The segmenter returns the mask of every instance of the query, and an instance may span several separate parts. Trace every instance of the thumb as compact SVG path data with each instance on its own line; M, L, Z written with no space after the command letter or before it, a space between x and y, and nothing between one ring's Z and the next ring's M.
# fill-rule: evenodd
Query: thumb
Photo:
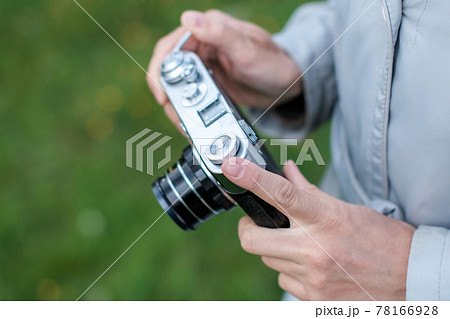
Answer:
M279 175L269 172L246 160L239 158L233 158L221 165L226 178L237 185L247 189L290 217L299 218L304 221L313 221L324 208L325 202L319 197L315 196L296 187L288 180Z
M228 48L229 50L236 45L236 43L239 39L237 36L237 26L240 22L229 15L217 10L211 10L204 13L197 11L190 10L184 12L181 17L181 25L192 32L196 39L197 39L201 42L212 45L216 47Z

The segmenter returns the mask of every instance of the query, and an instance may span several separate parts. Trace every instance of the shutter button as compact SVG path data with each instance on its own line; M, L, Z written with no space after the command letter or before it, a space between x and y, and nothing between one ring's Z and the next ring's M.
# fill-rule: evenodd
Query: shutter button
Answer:
M209 151L206 156L212 163L220 165L227 159L231 158L237 154L239 148L240 142L238 138L232 133L228 133L220 136L216 138L210 146Z
M198 96L200 92L197 84L193 83L191 83L183 90L182 95L185 98L189 100L192 100Z

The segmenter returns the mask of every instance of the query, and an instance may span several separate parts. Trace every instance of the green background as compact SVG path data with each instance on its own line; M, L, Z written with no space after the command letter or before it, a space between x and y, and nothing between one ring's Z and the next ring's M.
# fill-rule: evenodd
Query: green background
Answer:
M173 137L171 142L173 161L178 158L187 142L168 121L146 86L145 73L124 54L81 10L72 0L1 0L0 16L0 300L74 300L163 212L149 189L154 178L125 166L125 141L146 127ZM184 233L167 216L163 216L145 236L113 266L82 299L91 300L276 300L282 295L277 283L277 273L265 267L258 256L249 255L240 248L236 224L243 213L238 209L214 218L194 232ZM162 1L142 0L114 1L82 0L81 4L146 68L156 41L179 24L179 16L186 9L206 10L216 8L258 24L272 32L280 30L292 12L303 1L255 0ZM328 141L328 128L324 128L313 136L325 160L329 162ZM301 169L311 181L318 182L324 168L307 162ZM300 147L289 147L290 155L295 159ZM161 176L167 166L155 173Z

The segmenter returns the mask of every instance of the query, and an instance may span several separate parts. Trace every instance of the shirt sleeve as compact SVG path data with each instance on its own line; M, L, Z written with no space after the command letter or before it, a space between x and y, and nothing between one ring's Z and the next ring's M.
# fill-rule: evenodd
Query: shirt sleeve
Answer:
M412 239L408 263L406 289L406 300L412 301L427 300L450 300L450 230L442 227L420 225L416 230ZM405 219L402 211L397 205L390 201L384 200L373 200L365 205L389 217L401 220Z
M279 112L279 107L275 107L262 116L264 110L250 109L250 115L256 122L259 128L267 134L295 138L305 138L309 132L328 120L337 97L333 55L331 46L334 41L334 31L335 12L331 1L303 5L295 11L282 31L273 37L274 41L288 54L292 57L302 73L301 79L303 88L304 106L299 105L299 113L304 111L304 118L296 128L289 125Z
M450 300L450 239L449 230L441 227L425 226L419 226L413 236L408 265L407 277L406 300Z

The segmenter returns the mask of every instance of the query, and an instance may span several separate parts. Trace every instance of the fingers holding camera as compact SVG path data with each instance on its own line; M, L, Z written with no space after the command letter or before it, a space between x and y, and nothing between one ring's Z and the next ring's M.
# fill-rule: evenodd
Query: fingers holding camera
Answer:
M273 206L277 207L290 218L292 227L288 229L267 229L259 227L248 218L242 218L239 224L239 236L243 249L250 253L263 256L263 262L280 273L280 286L300 299L321 300L328 299L357 300L366 300L375 297L382 300L405 300L407 266L411 243L415 228L405 223L387 217L368 207L350 204L325 194L309 183L291 162L284 168L287 179L267 171L243 159L233 158L222 165L223 174L235 184L249 190ZM395 260L388 257L396 256Z
M241 245L246 252L257 255L269 256L275 258L286 258L286 256L291 256L295 253L294 246L292 242L295 238L283 229L270 229L257 226L248 216L245 216L240 219L238 226L238 233Z
M204 13L196 11L186 11L181 18L182 26L191 31L202 47L207 47L212 54L207 55L213 63L212 68L220 84L235 102L262 108L269 106L299 77L300 72L294 61L279 47L274 42L270 33L255 24L237 19L225 13L215 10L211 10ZM299 80L282 98L283 101L299 94L301 90L301 84ZM202 54L201 50L197 50L201 58L205 59L206 54Z
M164 59L173 49L177 43L187 31L187 29L181 26L176 29L172 32L159 40L156 45L154 49L152 57L150 61L147 73L147 82L157 101L161 105L165 105L168 101L166 94L162 88L159 81L160 77L160 71L161 65ZM190 46L190 49L195 49L198 45L195 40L196 39L191 38L185 46Z
M203 13L198 11L189 10L184 12L181 17L181 22L182 26L189 30L199 42L211 45L220 49L221 52L234 52L237 50L242 38L242 30L239 30L239 26L242 22L218 10L210 10Z
M164 59L173 49L178 42L189 29L187 26L180 26L172 32L159 40L154 49L152 57L150 61L146 77L149 87L154 95L156 100L159 104L164 106L166 114L173 123L178 126L179 122L179 118L173 108L170 104L167 96L160 84L160 73L161 65ZM209 43L212 41L203 41L209 38L205 35L210 31L201 29L203 17L203 13L192 11L188 11L183 16L182 20L186 20L185 24L191 28L194 34L184 46L184 49L194 51L205 61L211 59L215 54L215 48ZM205 24L205 28L212 24L211 19L217 16L225 17L225 14L218 14L216 13L207 14L209 20ZM219 25L215 30L219 30ZM213 34L217 35L217 31Z
M317 196L297 188L291 181L279 175L270 172L261 168L255 164L240 158L233 158L222 165L222 169L225 176L234 183L250 191L281 211L291 219L291 226L296 227L297 223L293 218L298 219L298 222L314 222L321 215L323 211L328 211L328 200L320 196Z
M261 259L264 264L268 267L278 272L283 273L295 273L297 269L298 265L290 261L278 258L270 257L266 256L262 256Z
M162 106L164 106L164 110L167 116L171 121L171 122L175 124L178 130L184 134L185 134L181 129L180 125L180 120L175 110L169 101Z
M156 46L149 66L147 79L149 86L158 102L163 106L168 100L166 94L159 85L160 67L163 60L170 52L187 31L191 31L193 35L185 45L184 49L196 52L206 65L213 70L220 84L234 101L241 104L264 108L272 104L293 82L300 75L300 71L293 60L279 47L274 43L270 34L262 28L254 24L236 19L229 15L217 10L210 10L203 13L198 11L185 11L181 17L181 26L160 40ZM280 100L280 103L301 93L301 84L299 80Z

